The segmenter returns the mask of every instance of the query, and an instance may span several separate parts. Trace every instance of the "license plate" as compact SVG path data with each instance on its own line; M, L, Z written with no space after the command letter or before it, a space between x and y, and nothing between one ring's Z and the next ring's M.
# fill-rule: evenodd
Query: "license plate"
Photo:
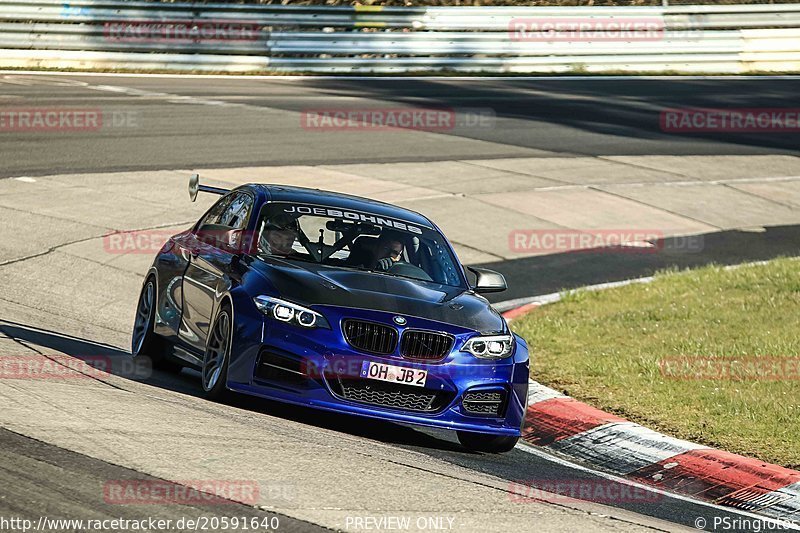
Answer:
M363 378L372 379L389 382L424 387L427 379L427 371L418 369L408 368L372 362L363 361L360 375Z

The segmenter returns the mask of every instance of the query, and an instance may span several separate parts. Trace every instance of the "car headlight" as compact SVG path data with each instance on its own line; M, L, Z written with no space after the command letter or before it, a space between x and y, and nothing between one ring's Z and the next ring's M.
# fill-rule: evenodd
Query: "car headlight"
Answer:
M305 307L283 300L261 295L263 296L257 296L253 299L255 304L259 310L269 317L279 321L288 323L305 328L324 328L331 329L329 324L325 317L319 313Z
M461 351L466 351L479 358L494 359L498 359L506 357L511 354L514 346L514 339L513 335L498 335L494 336L481 336L470 338L464 345Z

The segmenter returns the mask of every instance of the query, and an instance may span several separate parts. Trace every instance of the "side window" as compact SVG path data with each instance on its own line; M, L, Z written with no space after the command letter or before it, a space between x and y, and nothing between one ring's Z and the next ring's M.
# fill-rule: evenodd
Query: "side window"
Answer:
M201 221L199 227L210 225L220 226L224 226L234 229L239 229L244 228L246 224L253 206L253 198L249 195L245 193L235 193L227 195L217 202L208 212Z
M229 227L233 229L240 229L244 228L247 222L253 206L253 199L249 194L243 193L238 193L232 200L228 206L223 212L220 217L218 224Z
M230 204L234 195L229 194L220 199L206 214L201 220L201 221L197 228L202 228L202 226L219 224L221 216Z

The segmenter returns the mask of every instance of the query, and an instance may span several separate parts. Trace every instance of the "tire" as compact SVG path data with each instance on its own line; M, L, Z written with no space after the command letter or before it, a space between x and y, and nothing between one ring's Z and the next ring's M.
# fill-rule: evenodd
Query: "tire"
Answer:
M172 349L171 343L154 333L154 325L156 294L154 277L149 277L144 285L140 294L132 335L131 346L131 353L133 358L139 358L146 357L150 359L153 368L175 373L180 372L183 366L169 359Z
M457 431L457 436L460 443L468 450L489 453L500 453L507 452L513 449L519 440L519 437L514 437L462 431Z
M229 304L225 303L215 320L214 325L210 330L201 370L203 390L207 399L218 401L222 400L228 396L227 383L228 368L232 341L232 329L231 312Z

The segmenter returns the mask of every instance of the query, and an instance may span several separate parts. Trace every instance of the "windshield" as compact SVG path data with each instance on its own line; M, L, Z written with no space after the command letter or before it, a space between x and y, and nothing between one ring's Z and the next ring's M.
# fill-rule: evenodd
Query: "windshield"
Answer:
M460 267L442 235L434 230L395 219L372 214L322 206L277 202L267 204L262 211L257 225L258 243L257 252L259 256L312 262L332 266L354 269L460 287L465 285L459 272Z

